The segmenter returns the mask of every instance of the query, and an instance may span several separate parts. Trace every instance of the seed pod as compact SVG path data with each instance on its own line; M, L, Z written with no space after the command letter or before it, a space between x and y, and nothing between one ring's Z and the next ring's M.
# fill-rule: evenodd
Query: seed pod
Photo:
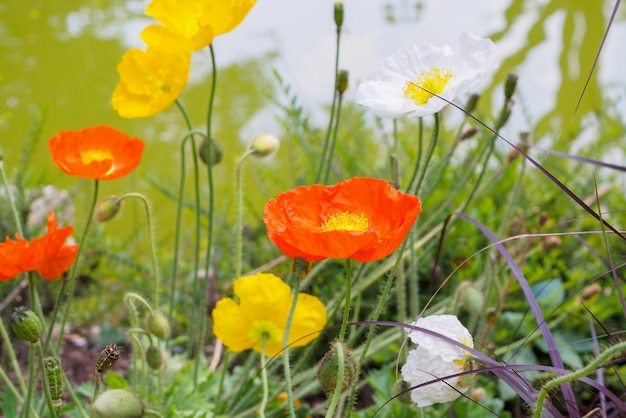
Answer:
M62 370L60 360L57 358L48 357L44 359L45 375L48 385L53 403L56 406L60 407L62 403L63 385Z
M120 357L122 351L121 347L114 344L107 344L103 350L99 354L96 360L96 371L101 374L110 369L116 362Z
M24 341L31 343L38 342L42 332L42 324L40 318L31 310L23 306L15 308L14 312L10 315L11 327L17 336Z
M332 394L336 389L339 372L338 355L336 345L340 343L336 342L331 343L331 348L324 356L318 365L317 378L323 391L328 395ZM360 370L357 361L344 343L341 343L344 362L344 367L343 380L341 388L341 393L343 393L352 387L357 381Z
M122 389L114 389L105 392L97 398L93 405L93 410L96 416L102 418L109 418L113 417L120 418L139 418L143 416L143 406L139 399L132 393Z
M145 327L147 331L162 340L168 338L170 334L170 329L169 324L167 320L162 314L158 312L150 313L147 313Z
M154 345L150 345L146 350L146 361L151 370L158 371L163 365L163 355L160 349Z

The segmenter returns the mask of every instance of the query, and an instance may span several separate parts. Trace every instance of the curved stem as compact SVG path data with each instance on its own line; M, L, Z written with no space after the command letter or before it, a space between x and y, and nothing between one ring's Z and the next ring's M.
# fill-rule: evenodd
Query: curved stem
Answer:
M149 203L146 197L140 193L132 192L120 196L117 200L121 202L125 199L130 198L138 198L143 204L145 209L148 226L149 242L150 242L152 266L154 275L154 304L157 311L159 311L160 276L157 259L156 248L154 237L152 218Z
M339 93L339 98L336 111L336 119L333 131L331 142L329 147L327 160L326 163L326 168L324 176L324 184L328 181L329 174L331 169L335 146L338 133L339 124L340 120L341 109L343 94Z
M236 189L237 203L236 226L236 249L235 272L235 277L237 278L241 276L242 272L242 213L243 215L242 180L241 175L243 163L253 152L253 150L247 150L240 158L236 166Z
M199 308L198 332L198 336L195 342L195 359L193 381L195 387L197 384L200 360L198 361L201 354L204 341L205 331L206 313L208 304L210 268L213 254L213 230L214 208L214 192L212 166L212 153L209 148L207 163L208 193L208 206L209 204L207 235L207 245L205 267L205 275L202 288L199 294L201 301ZM207 140L211 141L212 114L217 78L217 70L213 46L209 45L212 67L211 90L209 100L207 119Z
M326 418L332 418L336 407L341 395L341 390L343 386L345 366L344 363L344 357L343 346L341 341L337 341L335 344L335 353L336 351L338 369L337 374L337 379L336 386L330 401L326 415Z
M431 139L425 154L424 158L424 162L421 166L421 169L418 177L416 186L414 190L414 194L418 195L425 177L428 166L435 149L438 141L439 131L439 114L435 112L434 117L434 122L432 134Z
M343 342L345 335L349 316L351 293L352 283L351 264L350 259L346 259L345 265L346 267L346 294L343 317L340 330L338 340L339 342Z
M65 288L68 282L69 283L64 312L59 327L59 334L56 346L56 350L52 351L54 355L58 355L63 340L65 324L67 320L73 299L75 280L81 255L83 251L86 238L93 216L97 201L99 185L99 180L94 180L94 191L90 209L89 210L86 221L78 246L78 250L76 258L71 268L68 281L63 281L54 309L51 319L50 324L55 324L59 308L62 304L62 300ZM53 326L50 325L43 349L46 352L50 343Z
M423 144L423 119L421 116L418 120L418 138L417 142L418 146L416 161L412 177L405 191L408 193L413 189L413 185L416 181L418 172L420 167L422 154ZM394 120L394 128L395 126L395 118Z

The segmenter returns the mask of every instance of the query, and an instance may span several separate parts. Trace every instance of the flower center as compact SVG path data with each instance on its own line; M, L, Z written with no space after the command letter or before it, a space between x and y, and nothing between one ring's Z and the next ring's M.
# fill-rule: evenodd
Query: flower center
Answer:
M322 223L321 228L322 232L339 231L359 231L364 232L368 230L371 225L367 217L362 212L360 215L352 214L347 212L343 212L338 214L332 215L326 219L326 221Z
M93 162L99 162L109 160L113 160L112 154L108 151L100 150L90 150L80 155L83 164L87 165Z
M266 345L272 343L279 343L283 340L284 332L278 328L276 324L271 321L264 320L262 321L255 321L250 328L249 333L250 338L254 344L262 344L263 338L266 334Z
M436 94L440 94L444 89L453 75L451 71L440 68L432 68L429 70L423 71L412 80L407 81L404 88L404 97L414 101L416 105L423 106Z

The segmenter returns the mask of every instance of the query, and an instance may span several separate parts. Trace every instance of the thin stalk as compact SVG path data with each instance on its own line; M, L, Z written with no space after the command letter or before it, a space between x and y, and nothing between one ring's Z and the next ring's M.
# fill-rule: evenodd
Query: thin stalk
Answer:
M27 395L27 388L23 376L21 372L21 368L17 360L14 349L5 326L4 321L0 320L0 333L4 342L3 347L5 347L5 351L8 356L15 373L20 389L23 395Z
M338 102L336 112L336 119L333 131L331 142L329 147L327 160L326 163L326 167L324 177L324 183L327 183L332 163L338 131L340 122L341 109L343 94L338 92Z
M343 386L344 375L345 367L344 362L344 358L343 345L341 340L335 342L335 347L337 359L338 366L336 387L330 400L325 418L331 418L334 414L338 402L341 396L341 390Z
M339 343L344 341L349 315L351 295L352 281L351 264L350 259L345 259L346 277L346 290L344 310L341 326L338 338Z
M283 361L285 380L286 390L288 397L289 416L292 418L296 418L294 403L289 354L289 334L298 299L300 287L300 274L302 270L302 264L299 259L295 259L296 267L295 271L292 275L292 279L295 280L293 291L293 298L286 324L285 329L283 348Z
M226 350L222 362L222 370L220 376L218 387L217 395L215 401L215 406L214 408L215 414L219 414L219 410L221 401L225 378L228 371L228 363L230 351Z
M195 358L193 380L195 386L197 385L199 369L199 358L202 353L202 347L204 343L205 331L205 324L206 320L205 315L207 310L209 293L209 275L213 252L213 231L214 209L214 191L212 167L212 153L208 151L207 166L208 190L208 199L209 211L208 216L207 239L208 241L206 253L205 270L206 274L202 283L203 285L199 293L201 300L199 308L198 332L198 336L194 347L196 351ZM211 89L209 100L207 119L207 141L211 140L212 115L217 79L217 70L213 45L209 46L210 51L212 68Z
M433 154L437 144L439 135L439 114L435 112L434 117L434 122L433 129L430 142L427 148L426 152L424 156L424 162L421 166L421 169L419 173L414 191L415 196L419 194L422 184L425 178L427 169L431 158Z
M24 236L18 211L13 198L8 180L4 167L4 163L3 158L2 151L0 148L0 177L2 178L2 182L5 188L7 198L12 215L13 216L16 229L19 235L23 237Z
M265 333L263 336L261 353L260 354L260 362L261 372L263 391L262 400L259 409L259 414L261 418L265 418L265 409L266 409L269 396L268 392L269 392L265 352L267 339L267 335Z
M59 326L59 334L55 351L52 353L57 356L60 351L60 347L63 340L65 324L69 315L69 311L72 304L78 266L84 247L88 230L92 221L93 216L97 201L99 185L99 179L94 180L94 191L91 206L88 212L86 222L79 242L77 256L70 270L68 281L63 281L53 312L50 323L55 325L58 309L61 304L66 284L69 282L67 297L65 304L65 308ZM45 353L49 346L53 326L50 325L43 349Z
M34 359L34 353L35 349L33 344L29 344L29 362L28 371L29 375L28 379L28 383L25 402L24 407L20 416L24 416L28 418L28 414L27 412L31 407L31 403L32 393L34 389L34 378L35 374Z
M242 273L242 225L243 207L242 184L242 169L243 163L254 151L249 148L240 158L236 166L236 187L237 203L236 226L236 249L235 272L235 278L240 277Z
M159 311L160 276L157 259L156 246L155 244L152 219L149 202L145 196L139 193L131 192L120 196L117 200L121 201L128 198L138 198L143 204L145 209L148 226L148 232L151 251L151 259L154 277L154 304L157 311Z
M331 132L333 129L335 119L335 115L338 92L339 62L340 43L341 35L341 28L337 26L335 65L335 81L333 87L333 96L331 106L329 123L326 132L323 151L322 155L314 183L319 183L326 164L330 165L330 158L327 158L328 151L330 142Z
M423 147L423 119L421 116L418 120L418 138L417 143L418 147L417 152L416 161L412 177L406 189L407 194L413 189L413 185L416 181L420 166L421 162Z

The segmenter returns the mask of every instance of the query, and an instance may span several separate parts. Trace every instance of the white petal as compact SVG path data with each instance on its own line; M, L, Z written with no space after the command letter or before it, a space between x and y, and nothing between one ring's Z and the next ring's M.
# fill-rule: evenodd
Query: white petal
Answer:
M420 318L412 325L434 331L464 344L473 348L473 340L470 333L454 315L432 315L426 317ZM462 360L466 358L467 356L463 349L455 345L449 343L432 335L412 330L407 330L409 338L423 349L434 354L440 355L444 361Z

